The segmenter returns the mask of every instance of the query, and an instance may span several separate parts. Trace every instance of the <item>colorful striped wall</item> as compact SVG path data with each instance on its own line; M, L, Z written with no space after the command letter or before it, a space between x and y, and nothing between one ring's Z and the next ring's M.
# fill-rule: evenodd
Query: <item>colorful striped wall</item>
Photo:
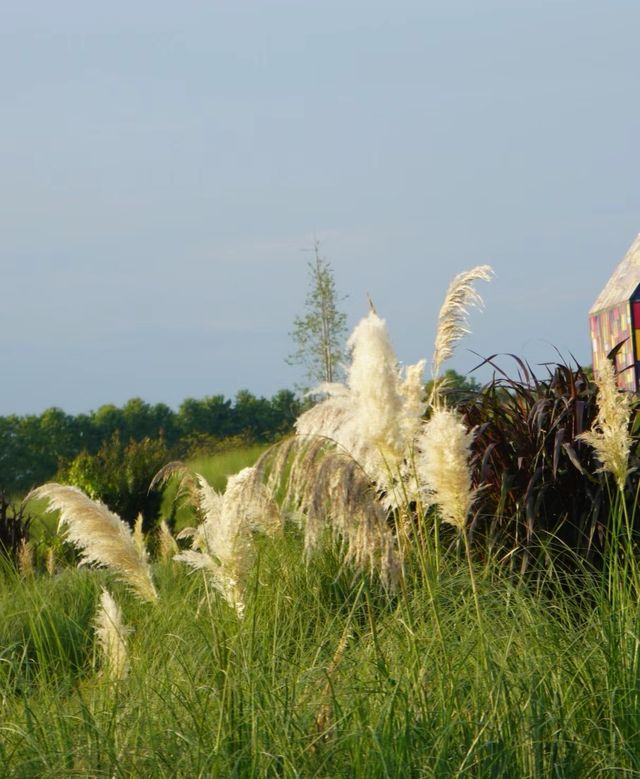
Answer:
M597 374L608 354L619 342L624 341L616 357L616 367L619 374L618 383L621 388L636 392L638 387L637 378L638 372L635 363L635 355L640 355L640 301L625 302L590 316L590 327L591 335L594 373Z

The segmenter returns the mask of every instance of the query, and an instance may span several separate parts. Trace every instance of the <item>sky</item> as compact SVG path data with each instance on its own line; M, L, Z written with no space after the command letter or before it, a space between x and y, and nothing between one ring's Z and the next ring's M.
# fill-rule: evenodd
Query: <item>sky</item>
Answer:
M431 355L438 310L452 275L478 264L490 263L496 276L481 288L486 310L472 313L471 330L448 366L465 373L479 363L478 354L513 353L536 365L564 356L591 363L587 311L640 229L640 67L637 54L638 0L282 0L87 2L83 0L23 1L0 5L0 415L36 413L54 405L74 414L136 397L177 407L183 399L221 393L231 398L241 388L266 397L302 382L302 373L284 362L293 347L289 333L295 316L304 313L310 249L316 238L332 266L350 329L367 313L367 292L386 322L399 359L407 364ZM512 373L510 357L500 363Z

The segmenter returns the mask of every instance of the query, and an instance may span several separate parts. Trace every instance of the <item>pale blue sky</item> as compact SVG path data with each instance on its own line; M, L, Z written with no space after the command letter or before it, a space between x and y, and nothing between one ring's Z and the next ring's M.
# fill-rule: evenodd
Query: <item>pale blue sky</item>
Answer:
M477 362L468 352L515 352L534 363L556 356L552 346L590 362L586 312L640 228L640 120L638 40L640 5L636 0L396 0L392 2L246 0L197 2L22 0L0 6L0 414L38 412L53 404L75 413L135 396L176 406L187 396L235 392L242 387L266 396L298 382L300 374L285 364L292 320L302 309L307 284L305 251L317 235L333 267L352 327L366 311L366 292L370 292L404 362L430 356L437 310L451 275L479 263L493 264L496 279L483 289L487 310L472 317L473 335L465 340L451 366L464 372Z

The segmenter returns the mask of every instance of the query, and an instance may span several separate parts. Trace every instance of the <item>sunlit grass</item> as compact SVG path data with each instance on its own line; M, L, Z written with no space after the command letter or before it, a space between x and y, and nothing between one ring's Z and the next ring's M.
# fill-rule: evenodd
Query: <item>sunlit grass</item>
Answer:
M186 464L193 471L202 474L210 485L218 491L224 491L228 476L235 474L245 467L253 465L261 454L267 449L269 445L257 444L246 447L188 460ZM174 477L165 488L161 508L161 514L166 517L172 517L177 531L187 525L195 524L193 508L189 505L182 505L174 506L178 480Z
M584 575L579 584L548 578L539 592L508 581L492 566L475 570L480 619L467 567L453 554L437 572L410 561L404 591L392 599L368 579L340 570L339 559L328 549L307 568L301 560L301 539L289 532L280 542L260 539L243 621L195 575L168 561L153 567L161 600L142 605L106 573L68 569L54 578L21 579L7 571L0 590L0 761L6 777L52 776L185 777L201 776L312 777L485 776L512 777L634 775L640 767L640 674L639 655L640 605L621 581L617 611L612 613L596 575ZM128 637L131 669L126 681L114 684L98 673L92 624L102 585L108 583L134 633Z

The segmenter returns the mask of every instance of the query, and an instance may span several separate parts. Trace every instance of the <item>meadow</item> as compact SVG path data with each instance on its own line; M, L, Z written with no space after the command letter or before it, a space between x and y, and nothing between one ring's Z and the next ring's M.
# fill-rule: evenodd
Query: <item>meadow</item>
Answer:
M0 763L4 777L247 777L547 777L636 776L640 770L639 600L621 580L614 608L596 576L585 574L580 580L544 579L535 590L498 576L494 564L476 570L472 581L465 560L452 554L437 567L412 560L403 589L391 600L366 577L341 570L339 558L327 551L305 565L299 533L289 532L277 544L262 542L248 584L246 611L242 620L207 588L204 578L189 576L175 561L153 565L160 599L154 604L143 604L120 585L108 583L134 631L128 638L129 674L117 683L100 674L94 639L94 616L107 573L67 568L52 576L21 577L6 570L0 595Z
M482 266L454 279L441 310L429 393L425 396L422 361L399 372L383 321L371 310L350 339L352 361L345 384L322 387L326 398L300 416L292 439L207 460L167 466L156 479L165 488L161 524L145 535L71 485L44 485L28 496L27 506L54 512L41 541L55 537L62 554L5 561L0 574L0 776L11 777L574 777L640 776L640 585L635 508L637 493L637 413L630 397L616 390L613 369L592 385L580 370L559 365L549 378L495 384L453 408L439 373L466 328L467 308L480 300L472 285L490 276Z

